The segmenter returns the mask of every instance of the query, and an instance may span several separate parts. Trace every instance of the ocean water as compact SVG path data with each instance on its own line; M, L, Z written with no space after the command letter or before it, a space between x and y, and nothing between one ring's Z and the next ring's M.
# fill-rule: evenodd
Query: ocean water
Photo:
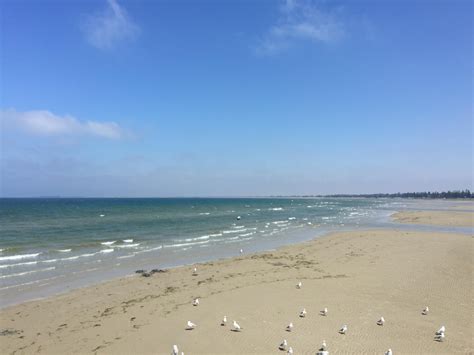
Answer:
M149 268L166 268L238 255L241 248L246 253L271 249L287 244L308 240L334 230L374 227L388 223L388 216L394 211L409 206L405 200L342 198L294 199L287 198L217 199L192 198L168 199L119 199L47 198L41 199L0 199L0 307L51 295L116 277L131 275L136 269Z

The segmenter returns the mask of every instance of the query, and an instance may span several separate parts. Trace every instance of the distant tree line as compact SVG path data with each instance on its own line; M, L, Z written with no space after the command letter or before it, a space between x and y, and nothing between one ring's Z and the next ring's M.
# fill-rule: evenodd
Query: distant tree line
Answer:
M436 192L438 191L430 192L417 192L393 193L361 194L344 194L326 195L323 197L361 197L384 198L409 198L432 199L465 199L474 198L474 193L470 192L470 189L464 190L458 190L442 192Z

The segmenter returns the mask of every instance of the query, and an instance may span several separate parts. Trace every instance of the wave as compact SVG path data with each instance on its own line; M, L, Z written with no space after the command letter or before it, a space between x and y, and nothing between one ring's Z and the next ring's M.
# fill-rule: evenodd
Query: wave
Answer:
M204 240L209 239L210 235L205 235L200 237L190 238L184 239L184 241L189 242L195 241L198 240Z
M109 246L114 244L115 243L117 242L115 241L109 241L105 242L101 242L102 245Z
M4 275L0 276L0 279L8 278L12 277L23 276L29 274L45 271L53 270L56 268L54 267L49 267L47 268L34 270L28 271L23 272L19 273Z
M209 242L209 240L205 240L207 241L196 242L182 243L174 244L166 246L168 248L174 248L184 246L190 246L194 245L205 244Z
M283 208L279 207L275 208L271 208L268 210L273 211L283 211Z
M22 254L14 255L10 256L0 257L0 261L17 260L32 258L36 258L40 253L37 253L33 254Z
M239 233L243 231L246 231L246 229L240 229L236 230L225 230L221 233L225 234L238 233Z
M2 268L6 268L20 266L32 265L37 264L37 261L33 261L31 262L27 262L14 264L0 265L0 269Z
M114 249L104 249L99 252L103 253L110 253L114 251Z
M297 218L295 217L289 217L288 220L294 220Z
M256 233L257 232L250 232L248 233L239 235L239 237L244 237L252 235Z
M124 239L123 242L126 243L133 243L134 239Z
M210 212L201 212L203 213L199 213L199 215L210 215Z
M163 248L163 246L158 246L158 247L147 249L135 252L134 254L144 253L153 251L158 250Z
M244 226L233 226L232 228L237 229L241 229L246 227Z
M218 237L224 235L221 233L217 233L215 234L211 234L208 236L213 237Z
M123 259L130 258L135 256L135 254L130 254L132 255L126 255L117 257L117 259Z
M116 248L127 248L136 247L140 245L140 243L136 243L132 244L130 244L118 245L113 246ZM103 251L104 250L100 251L103 252ZM109 249L104 249L107 250Z
M72 249L59 249L56 251L64 253L71 252Z

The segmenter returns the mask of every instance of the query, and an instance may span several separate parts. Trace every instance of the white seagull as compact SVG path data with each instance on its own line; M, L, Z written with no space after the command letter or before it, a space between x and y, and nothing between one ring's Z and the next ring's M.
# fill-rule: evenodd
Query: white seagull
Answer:
M445 333L445 327L444 325L440 327L440 328L436 333L436 335L440 335Z
M429 311L429 307L427 305L423 310L421 314L424 315L428 315Z
M304 309L300 312L299 317L303 318L307 316L306 315L307 313L305 308L302 308Z
M193 304L193 306L198 306L199 304L199 298L195 298L197 299L194 299Z
M339 331L340 334L345 334L347 330L347 325L343 325L341 329Z
M286 339L284 339L282 343L279 345L279 349L284 351L285 350L287 349L288 344Z
M221 326L225 326L227 322L227 318L228 317L224 316L222 322L221 321Z
M242 331L241 330L241 328L239 324L234 320L233 323L233 329L231 330L238 332Z
M324 309L320 311L320 314L323 316L327 316L328 310L329 309L325 308Z
M240 254L243 254L243 249L240 249Z
M186 330L193 330L196 326L196 324L195 324L190 321L188 321L187 324Z
M300 282L295 286L299 289L303 288L302 287L302 282Z
M286 328L286 331L290 332L293 330L293 326L294 327L292 322L290 322Z
M323 340L323 342L319 350L321 351L325 351L327 350L327 346L325 340Z
M385 322L385 320L383 316L377 321L377 325L383 326Z
M292 355L294 353L292 347L289 347L288 351L287 352L288 355Z
M393 354L391 348L389 348L385 353L385 355L392 355Z
M439 342L444 342L445 338L445 333L440 333L440 334L435 336L435 340Z
M198 268L194 267L193 272L193 276L196 276L197 274L197 269Z
M172 355L177 355L179 354L179 350L177 345L173 345L172 351Z

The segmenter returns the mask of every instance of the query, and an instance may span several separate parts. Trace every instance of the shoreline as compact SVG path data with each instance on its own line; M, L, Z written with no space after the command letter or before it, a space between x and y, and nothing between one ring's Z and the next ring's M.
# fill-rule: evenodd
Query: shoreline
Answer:
M473 321L464 315L472 313L470 273L473 264L468 252L472 249L472 236L453 233L440 233L398 230L390 229L331 232L321 237L271 250L197 264L198 276L192 276L192 265L175 267L147 278L133 275L103 282L46 298L9 306L0 310L0 318L4 334L0 348L1 353L30 352L60 353L69 352L119 353L169 353L173 344L177 342L185 353L208 353L213 341L218 343L219 352L274 353L282 338L286 336L296 352L314 351L323 339L328 341L330 351L355 352L381 352L390 347L399 353L426 351L430 353L465 353L473 350L469 332ZM245 329L237 336L217 326L223 315L236 318ZM432 340L432 333L442 322L449 330L449 342L439 344ZM372 324L382 313L389 322L382 333ZM345 322L349 323L351 332L341 340L336 331ZM182 330L188 317L199 327L191 332ZM431 317L420 317L419 312L428 304L433 309ZM316 313L327 305L334 318L321 317ZM296 316L302 306L308 310L307 324ZM413 324L417 340L409 336L402 324ZM297 329L292 335L282 329L291 319ZM189 305L195 296L202 300L198 308ZM304 283L302 290L294 290L298 280ZM324 338L316 339L311 334L316 330ZM439 266L436 257L445 260Z

